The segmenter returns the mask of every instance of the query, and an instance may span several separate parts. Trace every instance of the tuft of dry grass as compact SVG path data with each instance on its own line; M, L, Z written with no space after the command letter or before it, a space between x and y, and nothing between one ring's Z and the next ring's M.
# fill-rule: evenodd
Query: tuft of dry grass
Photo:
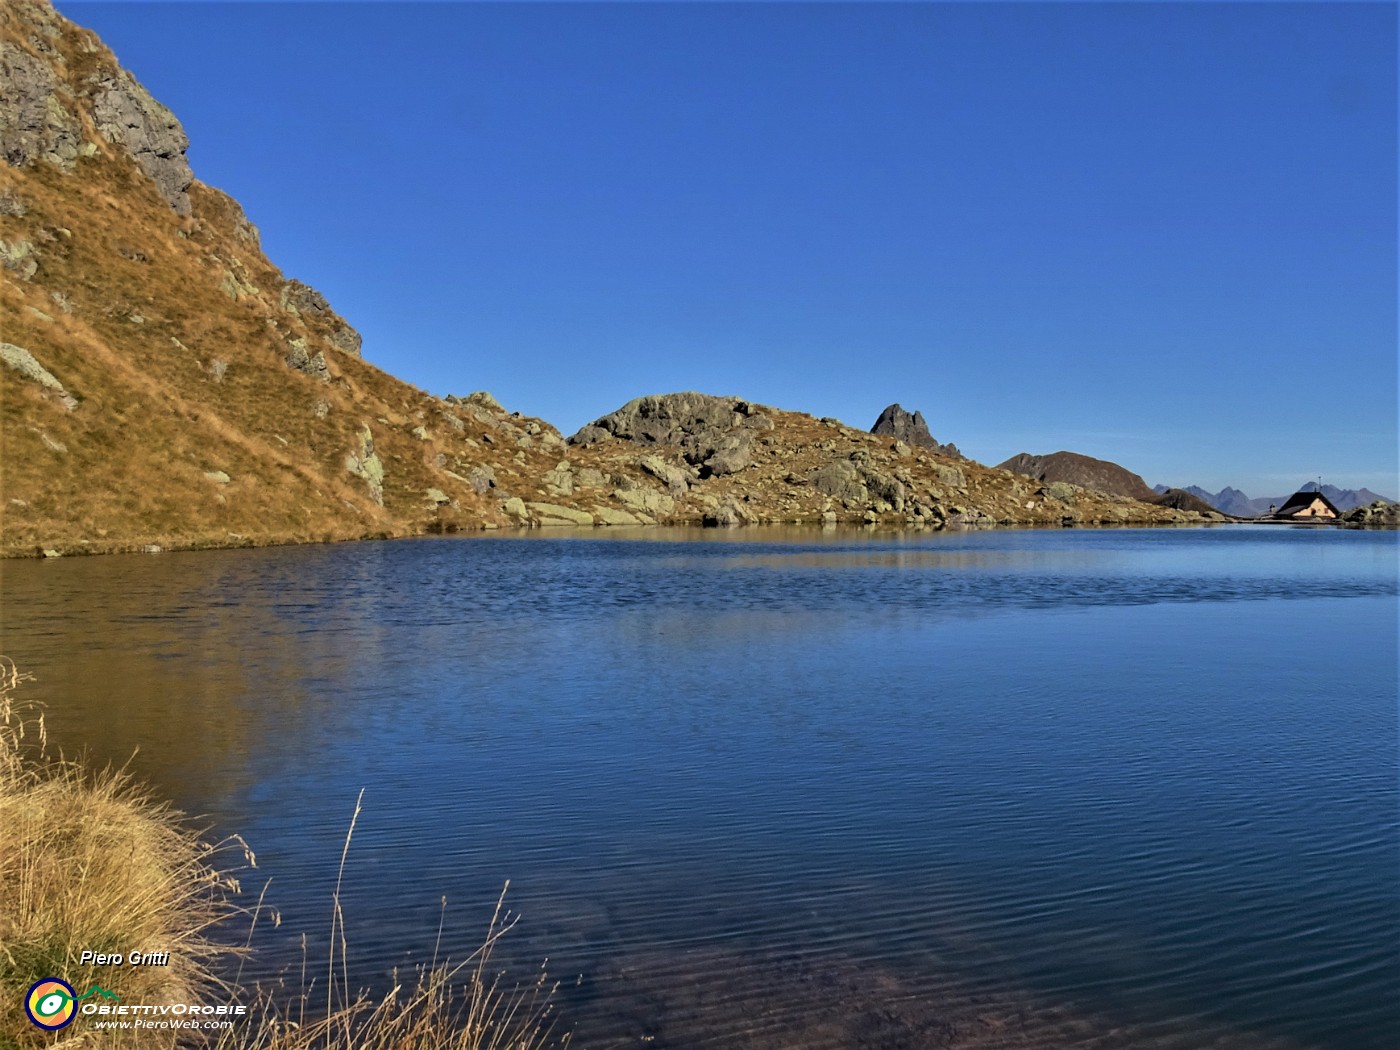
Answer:
M268 990L260 991L251 1021L225 1032L216 1044L218 1050L544 1050L553 1046L563 1050L570 1045L571 1033L559 1033L551 999L557 988L542 966L534 980L526 985L507 984L502 971L493 970L491 959L496 944L514 927L517 917L505 911L507 883L498 899L482 946L461 962L433 962L415 969L407 985L397 975L389 992L377 1000L362 991L352 995L347 977L334 975L335 953L329 956L324 1010L316 1012L311 1004L321 1002L314 985L303 982L301 991L285 999ZM335 926L344 949L343 928L336 919Z
M165 1048L212 1045L221 1050L541 1050L568 1047L569 1034L556 1034L550 983L543 969L526 985L512 984L492 964L493 949L517 921L499 897L482 945L460 962L432 960L378 999L351 987L346 963L347 943L337 878L323 988L303 970L300 989L240 987L230 964L252 954L217 937L236 919L248 920L248 942L264 907L239 905L240 884L229 868L230 854L239 854L238 867L255 865L253 854L239 836L212 844L171 807L155 801L122 770L90 771L79 761L49 755L43 716L15 701L14 692L26 678L10 660L0 656L0 1050L58 1047ZM139 1029L99 1030L84 1016L58 1033L46 1033L29 1022L23 1006L26 990L44 977L63 977L80 993L94 985L116 994L122 1003L243 1003L248 1012L223 1031ZM100 966L82 962L82 953L169 952L167 966ZM357 802L340 861L343 874L361 803Z
M231 899L239 883L216 862L217 854L242 840L213 846L191 831L172 808L155 802L121 770L87 771L80 762L48 756L43 719L14 703L13 692L24 679L12 662L0 657L0 1046L27 1047L53 1044L51 1038L30 1024L23 1010L24 992L42 977L62 976L80 990L98 985L132 1002L200 1002L219 984L213 970L220 959L237 951L210 939L212 928L232 913ZM169 951L168 966L99 966L81 961L83 951L117 953ZM143 1046L170 1045L148 1035L139 1040Z

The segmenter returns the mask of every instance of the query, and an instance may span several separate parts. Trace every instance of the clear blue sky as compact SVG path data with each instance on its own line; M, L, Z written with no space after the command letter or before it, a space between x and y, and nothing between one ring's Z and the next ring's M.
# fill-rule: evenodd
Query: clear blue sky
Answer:
M1279 494L1318 474L1337 485L1397 493L1397 7L1387 3L60 3L60 11L97 32L187 127L196 176L241 200L275 264L318 287L363 334L366 358L434 394L490 389L504 404L572 429L640 394L697 388L868 425L889 401L924 411L934 435L984 462L1064 448L1114 460L1156 482Z

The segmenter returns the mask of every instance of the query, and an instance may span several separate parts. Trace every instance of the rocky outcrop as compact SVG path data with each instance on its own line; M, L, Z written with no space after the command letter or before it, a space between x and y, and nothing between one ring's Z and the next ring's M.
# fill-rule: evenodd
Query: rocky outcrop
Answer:
M15 167L26 166L42 160L66 170L71 169L78 158L83 144L81 122L59 93L60 83L49 62L28 52L12 41L0 41L0 84L4 85L0 98L0 151L6 163Z
M673 445L682 449L685 461L697 467L701 478L736 474L752 462L754 441L761 432L772 428L772 421L753 404L742 399L687 392L637 398L616 411L585 426L569 439L569 444L586 447L611 437L643 445Z
M290 349L286 357L286 363L290 368L324 382L330 379L329 367L323 354L319 350L314 354L309 353L305 338L296 338L290 341Z
M294 279L286 282L280 291L279 301L282 309L299 318L322 322L328 329L326 337L330 344L341 351L358 356L362 348L362 339L359 333L334 312L324 295L312 287L300 281Z
M924 448L950 458L961 458L961 454L954 444L942 444L932 437L922 413L917 411L911 414L896 402L888 406L881 412L870 432L877 435L888 436L912 446Z
M186 158L189 140L179 121L124 69L101 71L89 81L92 94L92 114L99 132L107 141L118 145L137 162L154 183L162 198L180 215L190 215L189 188L195 179Z
M373 434L369 426L365 425L358 431L358 450L346 455L345 468L349 474L362 479L366 482L370 495L376 504L382 506L384 502L384 491L385 469L382 461L376 451Z
M1370 504L1357 507L1345 513L1341 521L1344 526L1352 528L1366 528L1395 529L1400 528L1400 504L1388 501L1382 498L1375 501Z

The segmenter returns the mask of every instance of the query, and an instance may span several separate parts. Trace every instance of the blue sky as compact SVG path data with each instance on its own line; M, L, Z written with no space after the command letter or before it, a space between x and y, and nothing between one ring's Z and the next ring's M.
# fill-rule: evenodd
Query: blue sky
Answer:
M924 411L934 435L984 462L1064 448L1118 461L1154 483L1238 486L1253 496L1281 493L1310 478L1397 495L1397 7L1387 3L60 3L60 11L94 30L188 129L195 175L240 199L275 264L318 287L364 335L366 358L436 395L489 389L505 404L571 430L640 394L697 388L868 425L890 401Z

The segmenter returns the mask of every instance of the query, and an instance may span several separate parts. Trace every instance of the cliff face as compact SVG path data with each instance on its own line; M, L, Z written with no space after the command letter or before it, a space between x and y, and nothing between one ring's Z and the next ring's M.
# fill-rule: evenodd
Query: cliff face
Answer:
M93 34L66 21L41 0L7 0L0 12L0 288L0 553L70 552L326 540L520 525L873 521L896 525L976 522L1185 521L1193 516L1067 487L1053 494L1030 481L808 416L702 395L641 399L567 444L550 424L503 409L487 394L437 399L384 373L360 357L361 337L314 288L282 273L261 251L257 231L234 200L195 178L184 156L188 140L176 117L147 93ZM661 432L637 424L649 411L669 420Z

